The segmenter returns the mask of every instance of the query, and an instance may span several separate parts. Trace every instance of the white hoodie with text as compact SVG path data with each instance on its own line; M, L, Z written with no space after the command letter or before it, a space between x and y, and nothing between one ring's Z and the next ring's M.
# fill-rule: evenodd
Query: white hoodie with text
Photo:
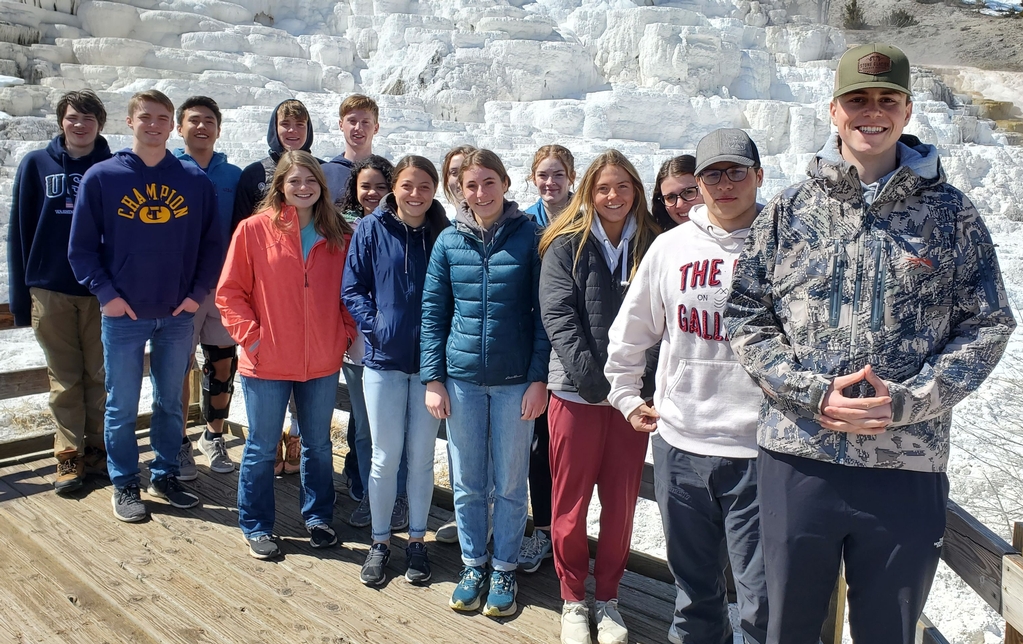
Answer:
M660 341L654 407L660 415L657 432L670 446L690 453L735 458L757 457L756 429L763 393L735 359L723 320L734 268L749 230L745 228L730 233L709 223L706 206L700 205L690 213L691 220L657 237L644 257L609 333L608 358L604 372L612 386L607 400L626 417L645 401L639 396L646 360L645 350Z

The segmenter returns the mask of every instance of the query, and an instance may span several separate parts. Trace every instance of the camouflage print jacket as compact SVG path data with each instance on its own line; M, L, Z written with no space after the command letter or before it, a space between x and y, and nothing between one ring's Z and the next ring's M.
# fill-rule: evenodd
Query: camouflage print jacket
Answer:
M755 220L735 272L726 320L732 344L741 363L767 395L759 417L758 442L765 449L851 466L943 472L947 463L952 408L982 383L996 365L1015 327L990 236L976 209L962 193L945 182L935 148L903 135L899 145L900 165L868 202L855 169L840 159L836 134L809 166L810 179L787 189L772 200ZM894 420L888 430L874 437L825 430L815 421L832 378L857 371L868 363L889 386ZM874 396L873 387L861 382L845 395Z

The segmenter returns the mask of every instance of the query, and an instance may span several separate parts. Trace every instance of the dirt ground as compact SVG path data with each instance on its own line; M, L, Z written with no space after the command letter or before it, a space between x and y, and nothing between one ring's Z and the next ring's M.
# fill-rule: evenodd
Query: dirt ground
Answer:
M857 0L869 28L862 30L844 30L849 45L878 41L895 44L905 51L914 65L967 66L984 69L1023 72L1023 17L998 17L981 14L970 5L959 5L952 1L925 4L911 0ZM919 24L902 28L881 27L882 17L894 9L901 9L913 15ZM832 26L842 28L844 11L849 0L831 0L828 21ZM805 15L816 17L816 2L798 0L791 6Z

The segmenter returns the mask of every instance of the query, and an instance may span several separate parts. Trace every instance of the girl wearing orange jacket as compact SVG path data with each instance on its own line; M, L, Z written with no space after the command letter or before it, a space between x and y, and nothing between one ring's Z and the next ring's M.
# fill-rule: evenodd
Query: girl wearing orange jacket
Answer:
M241 222L234 234L218 287L216 303L229 334L242 348L239 369L250 428L240 467L238 490L239 523L253 557L266 560L281 554L274 536L274 462L289 399L293 392L302 424L300 505L313 548L326 548L338 543L331 525L335 498L330 428L340 370L345 352L356 336L355 324L340 302L341 281L352 228L335 212L319 163L306 151L289 151L280 158L268 193L255 215Z

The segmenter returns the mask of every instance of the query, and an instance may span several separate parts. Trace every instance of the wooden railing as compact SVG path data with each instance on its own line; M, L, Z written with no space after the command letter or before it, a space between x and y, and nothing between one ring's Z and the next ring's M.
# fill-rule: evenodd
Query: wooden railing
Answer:
M1006 620L1006 644L1023 644L1023 556L1019 553L1023 543L1023 523L1016 523L1013 546L1008 543L950 499L947 509L947 524L941 556L945 563ZM45 367L0 373L0 400L47 392L49 388ZM16 460L28 460L52 456L53 435L52 431L0 444L0 463ZM832 600L829 617L821 636L823 644L841 644L845 604L844 582L840 579ZM644 553L632 551L627 565L628 569L648 578L674 583L665 561ZM918 625L917 642L924 644L949 644L925 616ZM654 500L654 475L652 465L645 464L640 491L641 498ZM351 412L347 386L342 381L337 390L336 408ZM451 509L452 505L450 489L437 486L434 502ZM0 304L0 330L13 327L13 319L6 304ZM233 434L244 437L245 427L229 421L225 426ZM191 404L188 416L191 422L199 422L199 404ZM137 428L141 430L149 426L150 414L141 414ZM198 381L193 377L193 400L197 399ZM438 438L446 440L446 433L442 422ZM597 543L591 538L591 552Z

